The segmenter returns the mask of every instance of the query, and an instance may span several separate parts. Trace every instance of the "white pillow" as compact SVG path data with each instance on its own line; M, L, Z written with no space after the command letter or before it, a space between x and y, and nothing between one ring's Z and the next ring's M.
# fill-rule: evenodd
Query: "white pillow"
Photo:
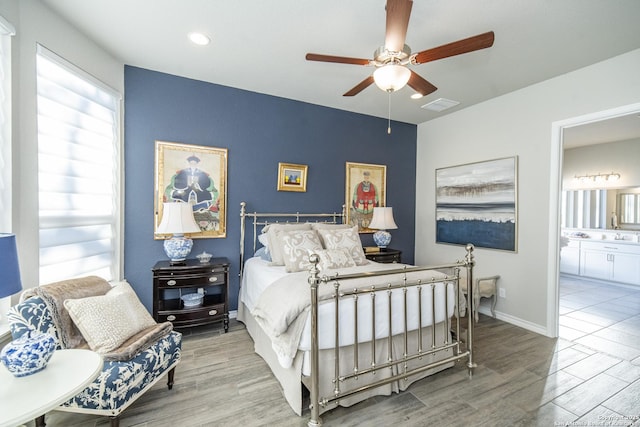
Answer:
M311 223L311 225L312 229L316 230L325 229L345 229L350 228L353 226L349 224L344 224L324 223L320 222L318 223Z
M267 234L268 245L272 260L272 265L285 265L283 255L281 242L278 235L279 231L306 230L311 230L311 225L307 223L301 223L283 224L276 223L267 225L263 228L262 232Z
M286 272L292 272L303 271L309 269L311 265L309 261L309 253L323 250L317 233L313 230L294 230L292 231L279 231L279 237L282 244L283 256Z
M319 229L317 231L321 238L325 249L346 249L353 259L356 265L365 265L369 263L365 256L361 241L359 235L357 226L346 229Z
M321 270L353 267L356 265L348 250L343 248L339 249L326 249L315 251L319 258L319 262L318 266Z
M102 354L112 351L124 343L129 338L144 329L157 324L140 301L127 282L120 282L105 295L75 299L69 299L64 301L65 308L92 350Z
M258 235L258 240L264 247L268 249L269 243L267 234L263 233Z
M113 288L106 294L113 295L120 293L127 293L131 294L132 293L137 299L137 295L133 289L130 285L126 280L122 280L124 281L110 282Z

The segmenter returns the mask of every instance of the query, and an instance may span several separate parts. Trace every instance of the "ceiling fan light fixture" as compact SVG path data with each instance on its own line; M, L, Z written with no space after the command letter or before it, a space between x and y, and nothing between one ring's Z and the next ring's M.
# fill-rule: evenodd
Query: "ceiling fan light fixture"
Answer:
M402 65L394 63L390 63L376 69L373 74L373 77L376 84L381 90L388 92L394 92L404 87L409 80L411 73L409 69Z

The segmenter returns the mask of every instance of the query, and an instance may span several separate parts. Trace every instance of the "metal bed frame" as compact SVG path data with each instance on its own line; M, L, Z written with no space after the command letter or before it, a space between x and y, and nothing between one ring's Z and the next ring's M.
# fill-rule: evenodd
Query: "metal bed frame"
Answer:
M453 263L426 267L405 267L397 269L353 274L323 276L318 268L319 257L314 254L310 256L312 267L307 281L310 287L311 339L311 376L303 376L303 382L310 392L310 419L307 426L313 427L321 425L320 410L331 404L374 388L408 379L412 375L420 374L437 367L465 359L469 377L473 375L473 369L477 366L473 359L473 343L474 315L467 316L466 334L461 325L458 304L460 296L460 269L465 268L467 285L466 303L470 313L473 306L473 270L475 263L473 255L474 245L468 244L465 249L466 253L464 259ZM355 335L354 343L358 343L358 300L364 298L386 298L388 302L388 321L389 336L385 339L387 346L386 362L376 362L376 347L382 339L372 339L366 344L370 349L370 360L367 367L359 363L361 345L353 345L354 354L353 361L348 367L349 374L341 374L341 368L350 362L341 359L339 345L334 346L333 393L329 396L320 396L319 386L320 382L318 328L318 307L319 303L318 288L322 283L335 289L331 297L335 306L335 342L339 343L340 319L338 315L340 302L350 298L355 305L353 324ZM313 219L329 223L337 223L345 218L344 207L342 213L320 214L246 213L246 202L241 202L240 276L242 277L244 261L245 218L253 218L253 252L255 252L258 228L284 219L288 222ZM435 319L436 305L435 291L437 284L445 284L450 282L455 286L456 309L452 320L445 315L445 321L437 324ZM407 310L410 304L417 304L418 318L422 319L422 292L431 292L432 314L431 325L425 327L419 321L417 330L410 331L408 327ZM395 289L403 293L404 329L400 334L393 335L391 326L392 314L391 294ZM374 374L385 369L388 376L377 381L342 391L341 384L367 374ZM446 271L446 277L424 281L407 279L407 273L430 270ZM356 288L348 286L350 281L362 278L375 279L375 285ZM376 337L375 330L376 304L371 303L372 337ZM451 351L452 355L435 361L430 361L429 357L444 351ZM418 295L417 301L409 301L406 294L410 288L416 288ZM400 274L405 278L399 282L384 282L384 277ZM403 354L393 355L393 344L399 341ZM423 332L429 332L431 336L430 342L423 342ZM441 328L442 340L436 340L436 328ZM446 314L449 303L445 290L444 309ZM454 337L450 338L450 331L454 333Z

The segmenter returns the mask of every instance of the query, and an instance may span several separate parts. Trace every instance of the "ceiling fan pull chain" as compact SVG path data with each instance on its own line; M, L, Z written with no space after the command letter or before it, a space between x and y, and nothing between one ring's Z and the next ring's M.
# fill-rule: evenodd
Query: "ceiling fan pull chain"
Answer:
M391 134L390 118L391 114L391 91L388 91L388 126L387 133L390 134Z

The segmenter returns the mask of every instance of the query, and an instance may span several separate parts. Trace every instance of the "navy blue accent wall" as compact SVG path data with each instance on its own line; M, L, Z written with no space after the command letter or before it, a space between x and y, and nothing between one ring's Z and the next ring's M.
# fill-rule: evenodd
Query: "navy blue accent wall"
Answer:
M392 231L392 247L403 250L403 261L413 263L414 255L416 125L392 121L392 134L387 134L387 120L179 77L129 66L125 66L125 277L132 285L148 309L152 307L152 267L159 260L167 259L160 240L154 240L154 180L155 140L228 148L227 213L227 238L195 239L192 256L205 250L215 256L227 256L231 262L230 309L237 309L240 220L240 203L246 200L248 212L340 212L345 199L345 162L381 164L387 166L387 206L392 206L399 229ZM308 164L307 192L277 192L278 162ZM362 234L363 245L374 245L370 234ZM381 93L380 102L387 102L386 94Z

